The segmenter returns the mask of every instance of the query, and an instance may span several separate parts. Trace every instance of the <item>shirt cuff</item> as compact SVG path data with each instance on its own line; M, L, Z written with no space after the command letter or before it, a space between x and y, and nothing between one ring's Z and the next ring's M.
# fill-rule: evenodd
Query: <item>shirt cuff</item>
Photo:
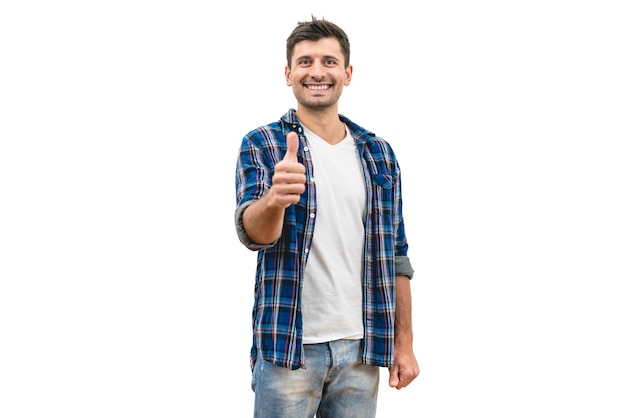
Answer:
M395 264L396 276L401 276L399 275L408 276L411 280L413 277L414 271L409 260L408 256L395 256Z

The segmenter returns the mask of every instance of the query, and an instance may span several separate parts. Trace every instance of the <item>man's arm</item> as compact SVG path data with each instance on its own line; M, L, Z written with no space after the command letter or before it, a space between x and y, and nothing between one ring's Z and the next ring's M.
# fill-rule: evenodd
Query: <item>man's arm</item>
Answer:
M283 159L275 165L272 185L266 194L260 199L246 208L242 216L243 226L249 238L257 244L270 244L280 236L282 229L285 209L292 204L296 204L305 189L305 167L297 161L298 137L295 132L290 132L287 136L287 151Z
M420 369L414 354L413 349L412 314L412 302L410 284L410 280L408 276L396 276L396 304L395 327L394 354L394 365L389 368L390 373L389 386L400 389L409 385L420 373Z

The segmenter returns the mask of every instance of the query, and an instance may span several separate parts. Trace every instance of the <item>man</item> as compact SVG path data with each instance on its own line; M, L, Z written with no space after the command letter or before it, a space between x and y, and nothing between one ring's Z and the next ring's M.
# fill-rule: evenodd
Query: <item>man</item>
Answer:
M297 99L297 110L290 109L280 120L249 132L242 140L236 168L236 201L235 222L240 242L258 254L253 312L253 337L251 353L252 387L255 393L254 417L375 417L380 367L389 367L389 386L400 389L410 384L420 372L413 350L410 282L413 272L407 253L408 249L403 222L400 170L393 150L387 142L338 113L338 102L344 86L350 86L353 69L350 63L350 43L344 31L329 21L312 17L312 21L299 23L287 40L286 82Z

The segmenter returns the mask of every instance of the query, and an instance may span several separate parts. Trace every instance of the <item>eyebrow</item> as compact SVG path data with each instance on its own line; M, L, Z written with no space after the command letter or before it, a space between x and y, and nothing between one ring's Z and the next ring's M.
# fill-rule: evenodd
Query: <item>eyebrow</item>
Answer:
M333 55L325 55L321 58L325 60L327 59L331 59L339 61L340 60L339 57L337 57ZM308 55L302 55L294 58L295 60L308 59L312 59L312 56L307 54Z

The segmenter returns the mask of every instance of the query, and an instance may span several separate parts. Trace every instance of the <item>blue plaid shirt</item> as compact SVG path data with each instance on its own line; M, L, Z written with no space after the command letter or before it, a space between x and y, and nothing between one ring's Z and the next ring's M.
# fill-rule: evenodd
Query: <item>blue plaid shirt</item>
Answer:
M249 132L242 140L236 166L236 199L235 222L240 241L248 248L258 253L253 311L253 338L250 361L253 367L258 353L267 361L294 370L305 366L302 339L301 284L314 231L317 204L314 182L308 181L299 202L286 208L282 234L275 242L265 245L254 243L248 236L243 227L242 215L245 208L262 197L270 188L275 164L281 161L286 151L286 134L292 130L299 134L298 160L305 166L307 179L313 178L314 171L306 137L294 109L290 109L280 120ZM366 187L366 214L362 288L363 299L364 350L362 360L365 364L387 367L393 364L395 309L395 275L413 276L413 270L407 255L408 245L405 235L402 208L400 169L392 148L386 141L340 115L355 139L362 165Z

